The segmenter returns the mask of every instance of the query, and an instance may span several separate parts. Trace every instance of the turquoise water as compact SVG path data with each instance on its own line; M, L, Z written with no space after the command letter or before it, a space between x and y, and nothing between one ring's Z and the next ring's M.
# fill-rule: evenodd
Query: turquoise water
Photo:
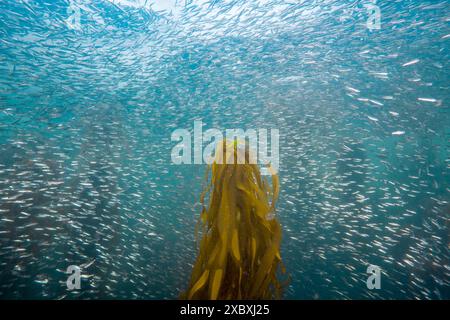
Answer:
M280 171L281 190L277 214L283 229L282 256L291 278L284 299L449 299L450 140L449 83L450 13L448 1L377 1L381 20L378 30L365 6L371 1L156 1L49 1L0 1L0 298L91 299L98 298L173 299L186 287L196 254L194 230L200 207L198 202L206 165L175 165L171 163L171 133L178 128L193 129L194 120L202 120L205 128L277 128L280 132ZM82 266L81 290L67 291L66 268L70 265ZM366 285L368 264L381 267L381 289L369 290Z

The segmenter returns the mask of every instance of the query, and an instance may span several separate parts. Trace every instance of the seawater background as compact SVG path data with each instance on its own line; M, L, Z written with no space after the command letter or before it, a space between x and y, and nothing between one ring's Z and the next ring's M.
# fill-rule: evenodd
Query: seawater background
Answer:
M383 1L378 4L381 10L381 29L370 31L366 25L368 14L362 1L169 1L152 4L141 1L71 1L80 8L80 29L70 29L65 21L72 13L69 1L0 1L0 298L90 299L95 298L173 299L186 287L195 255L194 227L199 213L198 198L202 188L205 166L171 166L171 132L177 128L193 129L193 120L203 120L206 128L279 128L281 192L277 211L283 230L282 256L292 279L284 297L288 299L373 299L449 299L449 215L450 211L449 112L449 6L447 1ZM66 268L71 264L84 266L81 291L66 291ZM370 263L382 267L381 290L366 289L366 268Z

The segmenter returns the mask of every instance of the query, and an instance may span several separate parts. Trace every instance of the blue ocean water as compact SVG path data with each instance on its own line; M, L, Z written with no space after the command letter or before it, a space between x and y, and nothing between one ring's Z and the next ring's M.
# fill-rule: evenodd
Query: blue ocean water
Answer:
M449 223L450 215L450 130L449 91L450 7L448 1L328 1L310 0L270 1L170 0L164 1L102 0L94 1L0 0L0 299L174 299L186 288L196 254L195 227L200 210L199 197L203 187L206 165L173 165L171 133L180 127L192 131L195 119L203 121L205 128L277 128L280 133L280 169L281 190L276 214L283 228L282 257L291 279L283 297L287 299L450 299ZM82 267L81 290L68 291L66 269L70 264ZM381 289L368 290L366 268L372 264L381 267Z

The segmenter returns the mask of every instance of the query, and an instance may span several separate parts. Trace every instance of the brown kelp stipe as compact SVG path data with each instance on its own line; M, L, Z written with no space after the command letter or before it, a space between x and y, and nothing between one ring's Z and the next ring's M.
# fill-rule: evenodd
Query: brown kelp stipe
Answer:
M261 176L258 165L249 163L250 153L248 149L238 147L237 143L224 140L217 145L214 161L207 171L212 173L210 180L206 177L208 185L201 195L202 211L199 222L203 230L198 256L192 272L189 288L181 295L182 299L280 299L284 284L279 281L277 273L285 273L280 254L281 227L274 215L275 205L280 187L278 177L273 171L271 188L268 179ZM239 155L245 155L245 163L237 164ZM205 209L205 198L208 194L210 204Z

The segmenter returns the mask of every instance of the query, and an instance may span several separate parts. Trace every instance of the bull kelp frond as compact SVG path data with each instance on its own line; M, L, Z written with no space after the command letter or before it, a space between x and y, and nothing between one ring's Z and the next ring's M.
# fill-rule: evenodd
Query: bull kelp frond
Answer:
M286 273L280 256L281 227L274 214L279 188L278 176L272 171L271 182L261 175L258 165L249 161L251 155L249 150L240 148L237 143L230 143L225 140L218 143L214 161L208 168L211 176L206 182L207 186L201 196L202 210L199 223L202 227L202 235L199 245L199 252L191 276L189 287L180 297L184 299L267 299L280 298L283 286L278 278L278 273ZM245 163L238 163L239 156L245 156Z

